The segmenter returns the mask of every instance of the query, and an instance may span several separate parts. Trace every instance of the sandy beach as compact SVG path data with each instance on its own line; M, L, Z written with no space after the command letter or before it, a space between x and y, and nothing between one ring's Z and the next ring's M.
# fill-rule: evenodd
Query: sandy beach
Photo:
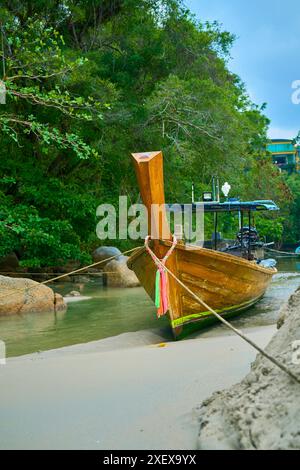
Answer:
M148 331L129 333L99 341L8 359L6 365L0 367L0 449L195 449L197 445L198 424L197 409L201 402L216 391L231 386L244 377L257 353L247 344L221 327L216 327L212 333L203 333L192 339L179 342L161 343L160 331ZM262 347L266 346L276 329L275 325L243 330Z

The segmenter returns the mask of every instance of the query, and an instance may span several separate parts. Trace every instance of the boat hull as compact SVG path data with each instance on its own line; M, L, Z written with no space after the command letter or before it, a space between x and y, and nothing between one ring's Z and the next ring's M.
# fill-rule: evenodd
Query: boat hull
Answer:
M208 305L225 317L235 315L248 309L261 299L271 281L273 275L277 272L275 268L263 268L253 262L224 253L208 249L178 245L168 261L167 266L187 287ZM170 324L175 338L183 337L191 331L208 326L217 319L212 313L203 307L168 274L168 295L169 309L168 313ZM136 251L128 262L128 266L135 272L142 285L153 301L155 297L155 279L156 267L150 255L142 248ZM159 247L160 257L168 250L170 243L161 241Z

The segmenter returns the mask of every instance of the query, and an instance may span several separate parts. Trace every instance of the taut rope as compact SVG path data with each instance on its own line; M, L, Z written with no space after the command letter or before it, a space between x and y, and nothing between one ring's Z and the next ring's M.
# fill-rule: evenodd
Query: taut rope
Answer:
M283 251L273 249L269 248L263 248L267 251L268 251L272 252L286 255L294 257L300 257L300 253L295 253Z
M14 289L12 291L0 296L0 300L8 296L12 295L16 292L23 292L33 289L39 285L42 284L48 284L63 278L77 273L82 272L90 268L101 265L101 264L106 263L122 255L125 255L131 253L136 250L137 250L138 246L134 248L126 251L120 254L115 255L106 259L89 265L72 271L55 277L38 283L32 286L26 288Z
M153 251L150 257L155 258L155 263L160 266L185 290L200 304L202 305L216 317L220 321L227 327L239 336L244 340L275 365L287 374L300 385L300 379L287 367L265 351L253 341L229 322L220 315L188 287L171 271L164 265L162 263Z

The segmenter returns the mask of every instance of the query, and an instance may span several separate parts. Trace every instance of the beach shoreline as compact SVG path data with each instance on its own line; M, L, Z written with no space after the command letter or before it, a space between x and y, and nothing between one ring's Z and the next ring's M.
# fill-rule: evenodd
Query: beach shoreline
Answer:
M198 406L214 392L231 386L243 378L250 369L250 365L256 357L256 351L238 337L218 326L212 336L200 335L184 341L163 343L159 330L129 333L84 344L75 345L48 351L9 358L5 366L0 366L0 449L196 449L198 430ZM244 329L247 334L262 347L266 346L277 329L275 325Z

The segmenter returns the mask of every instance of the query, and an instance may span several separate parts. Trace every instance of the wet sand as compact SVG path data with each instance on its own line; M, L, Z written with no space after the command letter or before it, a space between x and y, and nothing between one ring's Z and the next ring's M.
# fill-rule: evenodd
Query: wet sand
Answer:
M159 331L145 331L126 334L89 343L8 359L6 366L0 366L0 449L195 449L197 445L198 423L197 406L214 392L231 386L243 378L256 356L256 351L238 337L227 332L224 328L218 327L212 336L201 335L189 340L159 344L162 340ZM276 329L275 325L242 330L262 347L266 346Z

